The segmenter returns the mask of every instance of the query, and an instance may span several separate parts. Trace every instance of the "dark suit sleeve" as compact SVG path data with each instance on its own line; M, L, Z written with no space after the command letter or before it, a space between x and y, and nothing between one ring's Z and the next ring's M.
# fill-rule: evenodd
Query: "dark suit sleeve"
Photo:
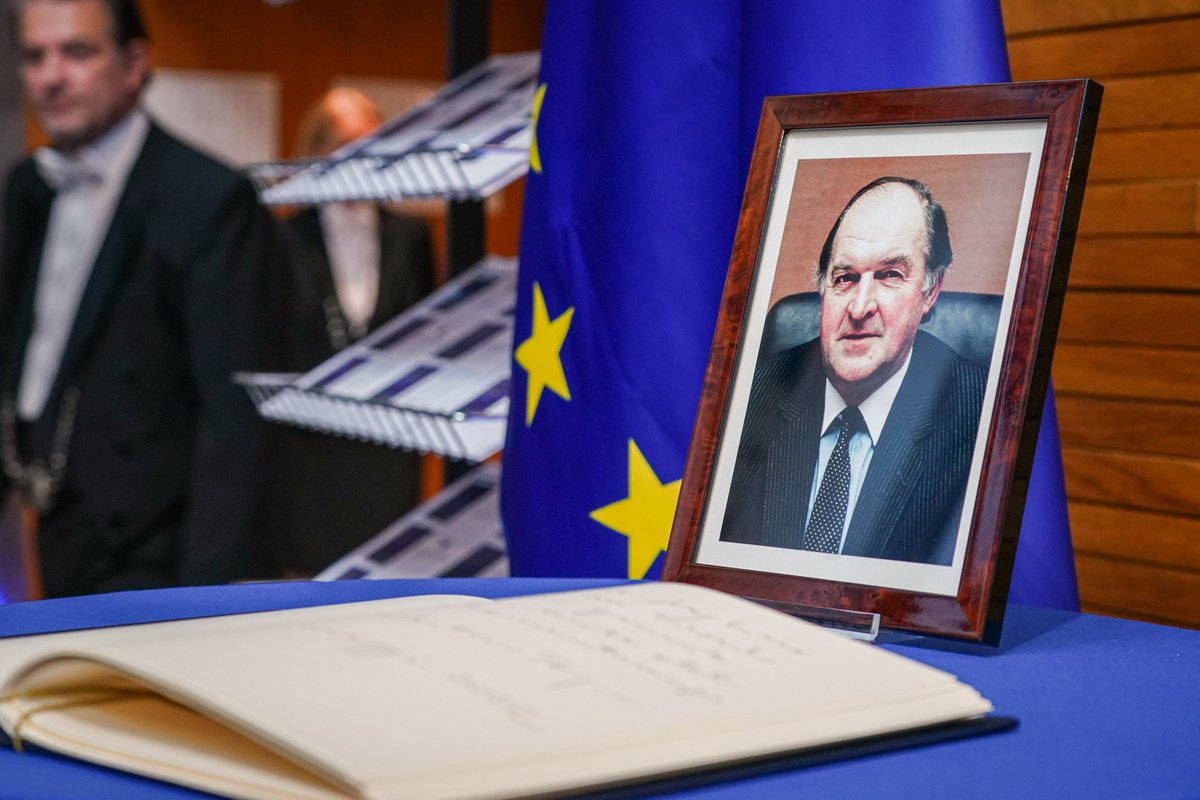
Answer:
M0 259L0 391L16 394L13 384L16 354L16 305L20 291L18 271L22 258L28 258L32 231L42 229L51 199L51 192L37 176L31 162L27 159L15 167L6 177L3 197L0 201L0 240L3 244ZM8 490L8 479L0 469L0 501Z
M405 273L404 290L402 294L400 311L404 310L432 292L434 287L433 254L430 228L423 219L403 218L403 236L404 246L407 252L403 261L406 266Z
M371 329L377 328L432 292L434 285L434 270L431 232L428 223L422 218L398 215L383 209L380 215L380 235L381 253L379 293L376 310L372 316Z
M9 391L8 382L12 343L12 273L15 267L12 261L13 241L10 233L13 229L12 209L18 205L14 198L14 183L12 174L6 175L4 192L0 202L0 240L3 244L2 256L0 256L0 390ZM0 505L5 501L9 487L9 479L0 468Z
M288 314L280 329L288 338L285 346L287 357L280 366L281 371L304 372L316 366L334 353L327 328L327 320L324 305L327 296L332 290L332 280L316 208L309 208L284 219L279 227L285 259L279 283L289 294Z
M180 581L185 584L217 583L244 576L251 536L250 523L260 479L261 424L245 391L232 380L235 372L263 368L282 309L271 278L279 263L279 245L271 221L249 185L240 182L223 203L186 266L183 317L186 351L197 404L189 499L181 531Z

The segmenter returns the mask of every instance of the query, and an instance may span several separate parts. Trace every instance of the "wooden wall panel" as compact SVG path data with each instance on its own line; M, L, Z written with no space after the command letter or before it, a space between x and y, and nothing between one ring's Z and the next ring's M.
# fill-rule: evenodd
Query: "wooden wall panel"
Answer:
M1070 275L1070 288L1115 288L1157 290L1164 289L1195 292L1200 290L1200 236L1170 236L1126 235L1122 236L1091 236L1077 240Z
M1060 391L1056 397L1060 424L1060 434L1063 444L1189 458L1200 452L1200 406L1182 403L1074 395Z
M1009 38L1009 53L1014 76L1033 79L1142 75L1200 68L1200 17L1194 17L1061 33L1050 33Z
M1085 195L1079 230L1081 236L1121 233L1195 234L1198 229L1197 185L1188 183L1116 185L1096 181L1089 184Z
M444 75L445 3L432 0L398 3L387 0L356 0L353 7L330 0L307 0L273 8L261 2L226 0L144 0L143 4L154 42L153 57L156 64L180 68L229 69L274 72L281 79L281 150L286 156L303 111L322 94L333 74L400 76L438 80Z
M283 145L285 152L305 108L321 95L334 75L401 77L441 82L445 77L447 0L353 0L305 0L273 8L260 0L141 0L154 41L153 58L159 65L183 68L258 70L277 73L283 85ZM539 49L543 0L511 0L493 4L492 52Z
M1200 105L1200 0L1002 0L1014 79L1094 77L1107 87L1053 369L1081 596L1085 610L1200 627Z
M1068 293L1059 333L1059 341L1085 341L1095 343L1140 345L1168 348L1189 347L1200 341L1200 293L1078 290ZM1131 270L1137 270L1140 265L1135 262L1128 265Z
M1099 138L1094 152L1089 179L1097 181L1144 181L1158 179L1186 179L1200 174L1200 128L1187 128L1108 132Z
M1188 404L1200 404L1200 352L1188 349L1174 350L1061 343L1057 347L1053 369L1054 382L1057 390L1073 394L1184 402Z
M1174 515L1117 508L1080 502L1071 507L1071 524L1075 532L1075 546L1078 551L1132 561L1145 561L1148 556L1159 562L1170 564L1177 568L1200 570L1200 551L1194 545L1200 534L1200 520L1182 518Z
M1165 18L1174 16L1200 13L1200 0L1052 0L1005 0L1003 7L1006 29L1010 35L1025 33L1035 33L1061 29L1082 28Z
M1083 609L1088 612L1137 618L1169 624L1196 627L1195 619L1200 612L1200 575L1196 570L1177 569L1167 565L1137 562L1079 553L1076 558L1077 571L1081 585L1091 587L1104 587L1103 592L1086 592L1083 597Z
M1193 458L1147 455L1127 452L1063 446L1064 467L1071 497L1108 505L1196 517L1200 515L1200 497L1196 490L1200 483L1200 462Z
M1104 80L1105 96L1101 122L1102 129L1109 130L1169 126L1195 126L1200 124L1200 71L1129 78L1112 78Z

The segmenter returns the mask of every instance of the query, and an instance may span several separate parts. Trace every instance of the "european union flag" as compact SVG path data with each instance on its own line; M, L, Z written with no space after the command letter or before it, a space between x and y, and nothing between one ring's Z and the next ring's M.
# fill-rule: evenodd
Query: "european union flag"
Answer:
M656 575L668 537L740 203L737 114L739 99L740 7L738 3L624 0L599 6L583 2L549 3L545 24L541 84L535 100L535 139L525 198L515 333L514 374L502 488L502 508L514 575Z
M514 575L655 577L667 542L763 96L769 95L1006 81L1008 69L999 5L992 0L824 1L764 0L618 0L599 6L578 0L551 0L547 12L521 243L511 408L502 487L502 510ZM1039 524L1025 527L1014 580L1014 594L1029 602L1070 606L1075 595L1056 429L1044 424L1027 516Z

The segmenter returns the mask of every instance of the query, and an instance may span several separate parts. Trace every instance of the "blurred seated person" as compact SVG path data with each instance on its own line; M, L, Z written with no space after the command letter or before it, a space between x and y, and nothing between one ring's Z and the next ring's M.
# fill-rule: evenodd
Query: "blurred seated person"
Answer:
M420 493L420 456L415 453L274 424L269 435L269 471L262 523L264 552L258 559L259 574L294 577L314 575L418 504ZM289 246L300 328L301 365L307 370L394 317L433 289L433 261L429 225L422 219L402 216L370 202L330 204L307 208L282 221ZM296 148L298 157L320 157L374 130L381 123L378 109L363 93L346 87L331 90L308 112L301 125Z

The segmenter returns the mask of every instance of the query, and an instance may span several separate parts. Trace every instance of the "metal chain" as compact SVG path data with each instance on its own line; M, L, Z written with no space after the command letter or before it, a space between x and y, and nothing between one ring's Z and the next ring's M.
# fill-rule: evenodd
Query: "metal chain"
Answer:
M17 418L14 398L9 393L0 398L0 457L5 475L17 484L29 502L39 514L46 514L51 510L65 475L68 452L78 408L79 390L77 386L71 386L64 392L52 439L52 448L47 460L33 459L28 465L21 461L17 446Z
M347 347L351 342L349 331L349 324L341 310L338 300L335 296L329 296L324 299L323 308L326 319L326 329L333 351L338 352Z

